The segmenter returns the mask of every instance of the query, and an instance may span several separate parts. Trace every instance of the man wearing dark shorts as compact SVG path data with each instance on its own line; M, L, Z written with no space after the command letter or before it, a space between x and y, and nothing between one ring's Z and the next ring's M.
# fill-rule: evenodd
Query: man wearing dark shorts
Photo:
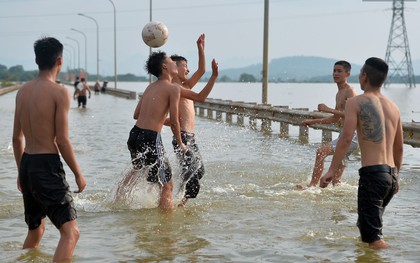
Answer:
M77 215L69 188L69 185L66 180L64 170L58 154L30 154L24 153L22 156L19 177L24 202L25 214L25 221L30 229L35 229L39 227L43 218L47 215L58 230L64 223L76 219Z
M181 174L182 184L183 187L185 184L185 191L184 198L188 199L191 198L196 198L199 192L200 188L200 184L199 180L203 177L205 171L201 155L200 154L198 146L196 142L194 133L184 132L186 131L181 131L181 137L183 142L187 147L188 150L183 153L180 151L179 146L174 137L172 143L178 158L182 170Z
M380 249L389 247L382 237L382 219L385 208L399 188L398 175L401 169L403 154L403 132L399 109L396 104L386 97L382 95L380 89L387 76L388 66L382 59L373 57L366 60L359 75L359 82L364 94L348 99L345 109L345 116L343 129L329 170L321 179L320 187L326 187L337 170L352 140L353 135L356 129L361 153L361 161L362 167L359 171L358 206L358 225L363 242L367 242L371 248Z
M130 132L127 143L131 156L133 167L138 170L148 166L149 169L147 179L147 181L154 183L159 183L163 185L170 181L172 176L170 165L165 155L160 133L150 130L140 128L135 125Z
M203 101L208 95L211 90L212 86L206 87L198 94L189 90L185 90L177 84L172 83L172 79L178 74L177 66L175 62L163 52L159 51L151 54L146 64L147 72L157 77L157 80L149 85L142 95L133 114L133 118L137 120L135 126L131 131L127 142L129 149L134 169L137 169L145 164L152 164L153 169L148 176L148 181L159 181L161 190L160 194L159 207L165 210L170 210L174 208L173 201L173 181L170 175L170 169L164 158L164 153L160 137L160 133L165 122L170 124L172 132L177 141L180 146L181 152L185 152L186 148L182 141L180 132L179 109L179 101L181 96L198 101ZM130 173L124 180L123 185L130 181L135 173ZM166 119L168 112L170 117L168 121ZM156 168L159 175L156 180ZM119 197L121 195L120 191L116 190ZM214 66L217 67L217 63L213 62Z
M19 90L16 96L16 104L13 133L13 150L18 172L17 186L23 196L25 220L28 226L28 232L22 248L38 248L45 231L45 217L48 216L60 233L60 237L52 262L68 262L72 260L74 250L79 239L80 234L76 220L77 216L73 201L60 158L60 154L74 174L78 189L76 193L82 192L86 186L86 181L76 160L69 137L68 124L68 113L70 106L70 94L67 88L55 82L62 66L63 45L54 38L47 37L36 40L34 48L39 71L37 78L24 84Z
M385 208L397 191L397 186L398 180L396 176L397 172L396 167L392 168L387 165L374 165L372 166L366 166L359 169L359 176L360 174L358 193L358 212L359 216L357 224L360 230L362 242L370 243L382 239L382 218Z
M200 189L200 185L199 181L204 175L204 167L195 138L195 114L194 101L186 97L181 93L179 108L179 119L181 131L181 136L184 144L189 146L189 150L184 153L180 153L178 144L174 138L173 143L174 149L180 163L182 171L180 176L182 181L179 190L183 191L185 186L185 194L178 206L185 206L190 198L196 198ZM179 84L182 88L182 91L190 91L198 82L205 72L205 35L201 34L197 40L198 56L198 69L188 78L189 72L187 58L177 55L172 55L171 58L177 63L178 73L171 82ZM218 76L218 66L214 58L212 61L212 74L203 90L208 90L208 93L199 100L204 101L207 97L214 85Z

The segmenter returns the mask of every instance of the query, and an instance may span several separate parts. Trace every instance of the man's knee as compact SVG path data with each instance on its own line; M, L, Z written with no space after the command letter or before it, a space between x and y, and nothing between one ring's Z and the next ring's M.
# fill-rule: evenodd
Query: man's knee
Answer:
M323 158L322 159L326 157L327 155L327 154L326 150L322 147L318 148L316 152L316 156L319 158Z
M316 152L317 156L324 158L329 155L333 154L334 152L330 144L329 144L322 146L318 148Z
M78 241L80 236L80 232L77 225L76 220L72 220L72 221L67 222L61 226L60 231L61 235L64 235L71 240L75 242L77 242Z

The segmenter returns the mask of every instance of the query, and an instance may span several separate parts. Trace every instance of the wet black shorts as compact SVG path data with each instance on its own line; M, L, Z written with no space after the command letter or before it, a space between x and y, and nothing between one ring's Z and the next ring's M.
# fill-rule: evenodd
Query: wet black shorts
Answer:
M359 176L360 174L358 193L358 220L357 224L361 234L362 241L369 243L382 239L382 218L385 208L388 204L397 190L396 168L392 168L387 165L375 165L373 166L367 166L359 169Z
M85 107L87 103L87 97L85 96L78 96L78 104L79 108L81 106Z
M160 134L155 131L140 128L135 125L131 130L128 138L127 145L130 152L132 163L135 169L142 169L144 166L149 168L147 179L147 181L155 183L159 182L162 185L170 181L172 176L171 168L165 154Z
M69 188L60 158L58 154L30 154L24 153L21 160L19 176L23 197L25 213L25 220L30 230L35 229L39 227L42 219L48 216L52 222L58 229L66 222L76 219L77 215Z
M196 142L194 133L184 132L186 131L181 131L181 137L182 141L187 147L188 151L184 153L180 153L179 145L174 137L172 143L176 154L180 163L181 169L182 169L181 174L182 181L185 186L185 198L195 198L198 194L200 189L200 185L199 180L203 177L205 172L204 167L197 143Z

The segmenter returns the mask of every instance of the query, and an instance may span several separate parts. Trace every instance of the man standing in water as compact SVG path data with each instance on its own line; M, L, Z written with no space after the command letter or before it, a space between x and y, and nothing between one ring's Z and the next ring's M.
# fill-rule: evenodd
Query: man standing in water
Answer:
M131 156L133 166L136 171L144 167L149 167L147 181L161 184L161 190L159 207L165 210L173 209L173 184L171 168L167 160L164 155L164 150L160 133L165 122L168 111L170 115L170 126L182 153L185 153L186 148L182 141L181 137L179 119L179 102L181 95L190 99L197 101L205 101L213 86L207 86L198 94L189 90L182 89L178 84L172 83L172 79L178 74L176 63L163 52L153 52L149 58L146 65L147 71L159 79L147 87L136 107L133 117L137 120L136 124L130 132L127 143ZM127 184L131 179L133 173L126 177L123 184ZM215 67L217 68L217 64L214 60Z
M177 142L175 138L173 140L173 145L181 166L182 171L181 176L183 182L182 185L185 185L185 194L179 206L184 206L187 202L189 198L196 198L200 189L200 185L199 180L204 176L204 167L198 146L195 140L194 128L195 124L195 110L193 101L181 96L179 108L179 116L181 132L181 137L183 142L192 152L181 153ZM205 73L205 54L204 50L205 44L205 35L201 34L197 41L198 55L198 68L189 79L188 77L189 71L186 58L176 55L171 56L172 60L176 62L178 69L178 74L172 81L173 83L177 83L185 89L191 90ZM213 72L207 85L214 85L219 73L213 69Z
M348 99L356 96L356 92L354 88L350 86L347 82L348 77L350 76L351 66L347 61L338 61L334 64L333 75L334 81L337 85L338 89L336 96L336 104L335 109L330 108L324 104L318 104L318 111L334 114L332 116L318 119L307 119L302 122L302 125L327 124L337 123L341 128L343 120L345 104ZM334 154L338 138L330 143L322 146L317 149L315 163L311 180L308 187L313 187L317 185L324 169L324 161L327 156ZM332 181L333 185L339 184L350 154L357 149L357 138L355 133L353 139L348 151ZM298 189L306 188L301 185L297 185Z
M357 131L361 154L361 162L362 168L359 169L358 208L358 225L363 243L367 242L371 248L378 249L389 247L382 237L382 218L385 208L399 188L398 176L401 168L403 155L403 132L399 108L389 99L381 94L381 87L387 76L389 66L381 59L373 57L366 60L359 75L359 82L364 93L348 100L345 110L345 117L342 135L338 142L329 171L321 178L320 187L326 187L340 168L340 161L344 157L352 139L355 129Z
M90 87L86 84L86 82L85 78L81 78L81 81L78 83L77 88L77 95L78 93L77 99L78 103L78 107L82 106L82 108L86 108L87 100L87 91L89 94L89 100L91 97L91 91ZM75 91L74 98L75 100L76 98L76 93Z
M79 238L79 232L76 220L77 216L73 201L65 175L59 154L60 153L74 174L78 188L78 192L82 192L86 186L86 182L77 162L69 139L68 128L68 113L70 105L70 95L68 90L55 82L56 78L62 67L62 59L63 45L54 38L42 38L35 42L34 47L39 73L36 79L27 83L21 87L17 94L13 134L13 148L18 171L17 185L23 196L25 215L25 220L29 229L22 248L35 248L39 246L45 230L45 217L47 215L60 232L60 239L53 258L54 262L70 261Z

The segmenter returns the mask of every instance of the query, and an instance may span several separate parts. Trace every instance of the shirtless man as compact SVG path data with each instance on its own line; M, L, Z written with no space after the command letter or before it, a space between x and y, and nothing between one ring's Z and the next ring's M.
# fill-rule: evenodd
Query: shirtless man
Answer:
M185 152L186 148L181 139L179 119L179 102L181 95L197 101L204 101L210 92L212 87L206 87L198 94L191 91L183 89L178 84L172 83L172 79L178 74L176 63L163 52L153 52L149 58L146 66L148 73L152 74L158 78L156 81L148 86L142 96L134 112L133 116L137 121L135 125L130 132L127 143L131 156L133 167L138 170L146 166L150 167L148 172L147 181L157 183L161 186L161 191L159 203L159 207L165 210L173 209L173 183L171 169L167 160L166 160L160 134L162 127L165 122L168 111L170 115L170 126L175 138L180 146L181 152ZM127 182L130 180L130 176L124 180Z
M34 47L39 73L36 79L27 83L21 87L17 94L13 134L13 149L18 171L17 186L23 195L25 214L25 220L29 229L22 248L38 248L45 230L45 216L48 216L59 231L61 236L53 258L53 262L61 262L67 260L71 260L74 250L79 238L79 232L76 220L77 216L73 201L59 155L59 152L74 174L79 193L86 187L86 182L77 162L69 139L68 128L68 113L70 105L70 95L67 89L54 82L62 66L62 59L63 45L57 40L53 38L42 38L35 42Z
M349 98L356 96L356 92L354 88L350 86L347 82L348 77L350 76L351 66L347 61L338 61L334 64L333 77L338 89L336 96L336 104L335 109L330 108L324 104L318 104L318 111L334 114L332 116L324 118L314 119L307 119L302 122L302 125L309 126L315 124L328 124L337 123L341 126L344 116L344 110L346 102ZM330 143L322 146L317 149L315 163L311 180L308 187L313 187L317 186L320 178L324 169L324 161L327 156L333 155L335 150L338 138ZM348 157L357 147L357 138L354 134L354 138L345 157L344 156L343 161L333 179L333 185L339 184L346 165L347 163ZM297 185L298 189L306 188L301 185Z
M182 176L183 185L185 185L185 194L179 206L184 206L187 202L189 198L196 198L200 188L199 180L204 176L204 167L198 146L195 140L194 128L195 124L195 114L194 101L181 97L180 100L179 113L181 132L181 137L184 144L188 146L193 153L181 154L175 137L172 142L182 169L181 178ZM197 83L204 74L206 69L205 66L206 62L204 49L205 45L205 35L201 34L197 41L198 55L198 69L194 72L190 78L187 77L190 72L188 68L187 59L181 56L175 55L171 56L172 60L176 62L178 67L178 75L171 81L180 85L184 88L191 90ZM218 72L213 71L212 75L207 85L214 85L218 75Z
M86 84L86 82L85 78L81 78L81 80L78 84L74 94L74 99L76 99L76 95L77 95L78 105L78 107L83 106L81 107L86 108L87 98L86 94L88 91L89 95L89 100L91 97L91 91L90 87Z
M378 249L389 247L382 237L382 218L385 208L399 188L398 176L401 168L403 155L403 132L399 109L391 100L381 94L381 87L387 76L388 66L382 59L373 57L366 60L359 75L359 82L364 93L348 100L346 104L344 125L329 171L321 178L320 187L326 187L340 167L340 161L344 157L352 139L355 130L357 130L358 138L361 154L361 163L358 193L358 225L363 243L367 242L371 248Z

